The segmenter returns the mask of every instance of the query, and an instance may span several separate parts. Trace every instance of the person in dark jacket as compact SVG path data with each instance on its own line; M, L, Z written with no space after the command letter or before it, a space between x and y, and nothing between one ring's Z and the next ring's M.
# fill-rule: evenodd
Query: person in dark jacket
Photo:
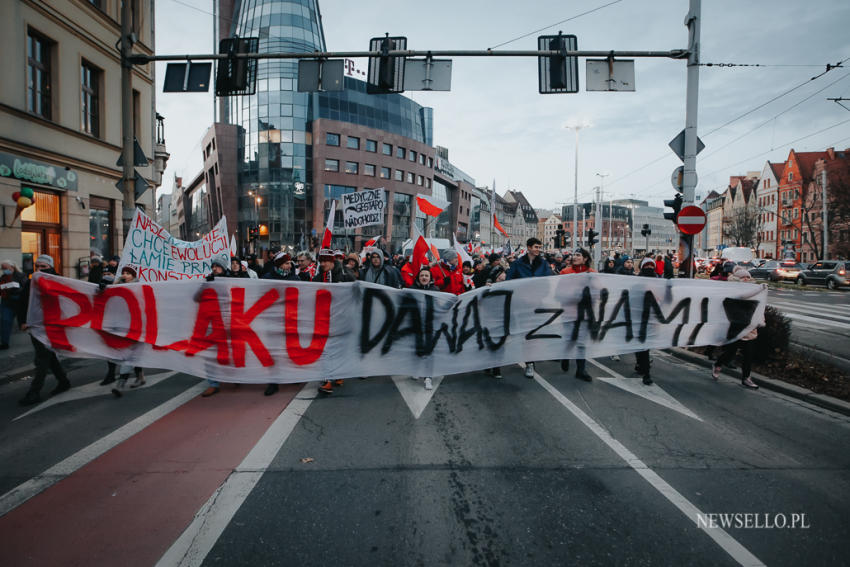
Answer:
M613 274L616 273L615 262L614 258L608 258L605 262L601 273L609 273Z
M248 272L243 270L241 263L241 258L237 256L232 256L230 263L230 277L245 278L250 278Z
M48 370L52 371L58 382L57 386L50 392L51 397L70 389L71 384L64 369L59 361L55 352L51 350L42 342L31 335L31 341L34 348L34 357L35 371L33 380L27 393L19 402L20 405L25 406L36 404L42 401L40 393L45 381ZM37 257L35 264L36 270L43 273L57 275L54 266L54 261L51 256L44 254ZM31 280L27 280L23 292L23 307L21 311L23 315L20 321L22 330L27 330L26 318L30 292Z
M635 371L642 376L643 384L652 386L653 382L650 376L650 355L649 350L635 352L636 362ZM650 257L646 257L641 262L638 276L644 277L655 278L659 277L657 274L655 261Z
M231 277L229 272L228 265L226 261L220 258L216 258L211 261L211 273L206 276L206 281L214 281L218 277Z
M387 263L384 254L379 250L375 249L368 255L360 272L360 280L399 289L402 287L402 283L400 273L392 264Z
M87 279L88 282L91 283L99 284L101 280L103 272L103 262L101 256L92 256L90 260L90 264L89 273Z
M532 277L543 277L553 275L549 264L541 257L542 247L542 242L535 237L530 237L526 243L527 253L513 262L508 270L506 278L508 280ZM534 362L526 362L525 374L526 378L533 379L534 375Z
M621 265L616 272L617 274L622 275L635 275L634 266L634 261L630 257L626 257L623 261Z
M323 283L338 283L351 282L355 281L353 275L340 264L342 263L336 261L335 256L333 251L329 249L324 249L320 251L319 260L319 269L312 281ZM343 386L343 379L337 379L332 382L328 380L318 387L319 392L330 395L333 391L333 386Z
M674 278L674 267L671 254L668 253L664 258L663 277L667 279L671 279Z
M271 271L266 273L261 279L267 279L293 281L301 281L295 271L292 260L291 255L284 252L279 252L275 257L273 261L274 269Z
M21 305L22 292L27 280L26 276L18 269L16 264L10 260L4 260L0 266L2 273L0 277L0 350L8 349L14 324L16 318L20 321L21 310L26 307Z

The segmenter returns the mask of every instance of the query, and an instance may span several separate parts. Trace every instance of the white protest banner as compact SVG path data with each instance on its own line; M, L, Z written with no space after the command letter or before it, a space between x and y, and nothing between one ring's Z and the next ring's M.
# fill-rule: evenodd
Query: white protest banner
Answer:
M137 208L125 242L118 270L119 275L125 265L134 268L140 282L151 282L187 279L201 279L211 272L211 264L214 259L222 259L228 267L230 263L230 245L227 235L226 217L222 217L212 230L197 241L189 242L174 238L169 232Z
M348 229L381 224L384 224L384 211L386 207L386 191L382 188L378 188L343 194L341 198L343 211L344 227Z
M329 284L232 278L213 281L141 283L110 286L101 292L95 284L39 273L33 275L28 322L35 337L53 349L70 355L105 358L143 367L168 368L197 376L233 382L268 383L398 374L429 376L466 372L519 362L583 357L591 358L650 349L728 343L763 324L767 293L762 285L698 280L666 280L595 273L514 280L459 295L394 288L363 282Z

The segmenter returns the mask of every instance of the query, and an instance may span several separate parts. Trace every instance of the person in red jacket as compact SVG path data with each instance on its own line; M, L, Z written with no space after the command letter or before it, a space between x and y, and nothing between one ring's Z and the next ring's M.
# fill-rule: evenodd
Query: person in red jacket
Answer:
M560 272L561 275L568 274L578 274L597 271L591 267L591 259L590 254L586 249L579 248L572 254L571 263ZM575 378L590 382L592 378L586 370L586 360L583 358L576 358L576 371ZM569 370L569 359L563 359L560 366L565 373Z
M465 292L466 288L464 284L463 272L459 266L458 255L454 250L447 250L442 253L442 261L433 267L431 271L435 284L441 291L459 295Z

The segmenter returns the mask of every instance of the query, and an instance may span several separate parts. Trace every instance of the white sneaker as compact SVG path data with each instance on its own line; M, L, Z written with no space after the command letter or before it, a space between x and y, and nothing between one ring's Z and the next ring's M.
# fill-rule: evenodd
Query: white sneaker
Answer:
M614 355L613 355L609 358L613 361L620 361L620 356L616 354Z
M530 362L526 364L525 372L525 376L526 378L533 379L534 375L534 363Z
M433 389L432 378L427 376L424 380L424 388L427 390L431 390Z

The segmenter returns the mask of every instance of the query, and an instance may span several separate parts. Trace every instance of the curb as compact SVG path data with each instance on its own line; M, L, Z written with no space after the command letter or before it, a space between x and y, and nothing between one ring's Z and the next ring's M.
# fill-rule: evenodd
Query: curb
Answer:
M815 393L805 388L779 380L772 379L752 371L751 377L759 386L769 390L778 392L829 410L845 415L850 417L850 403L825 395ZM713 366L713 362L702 356L682 348L673 348L668 351L678 358L708 368ZM741 371L724 368L722 373L741 379Z

